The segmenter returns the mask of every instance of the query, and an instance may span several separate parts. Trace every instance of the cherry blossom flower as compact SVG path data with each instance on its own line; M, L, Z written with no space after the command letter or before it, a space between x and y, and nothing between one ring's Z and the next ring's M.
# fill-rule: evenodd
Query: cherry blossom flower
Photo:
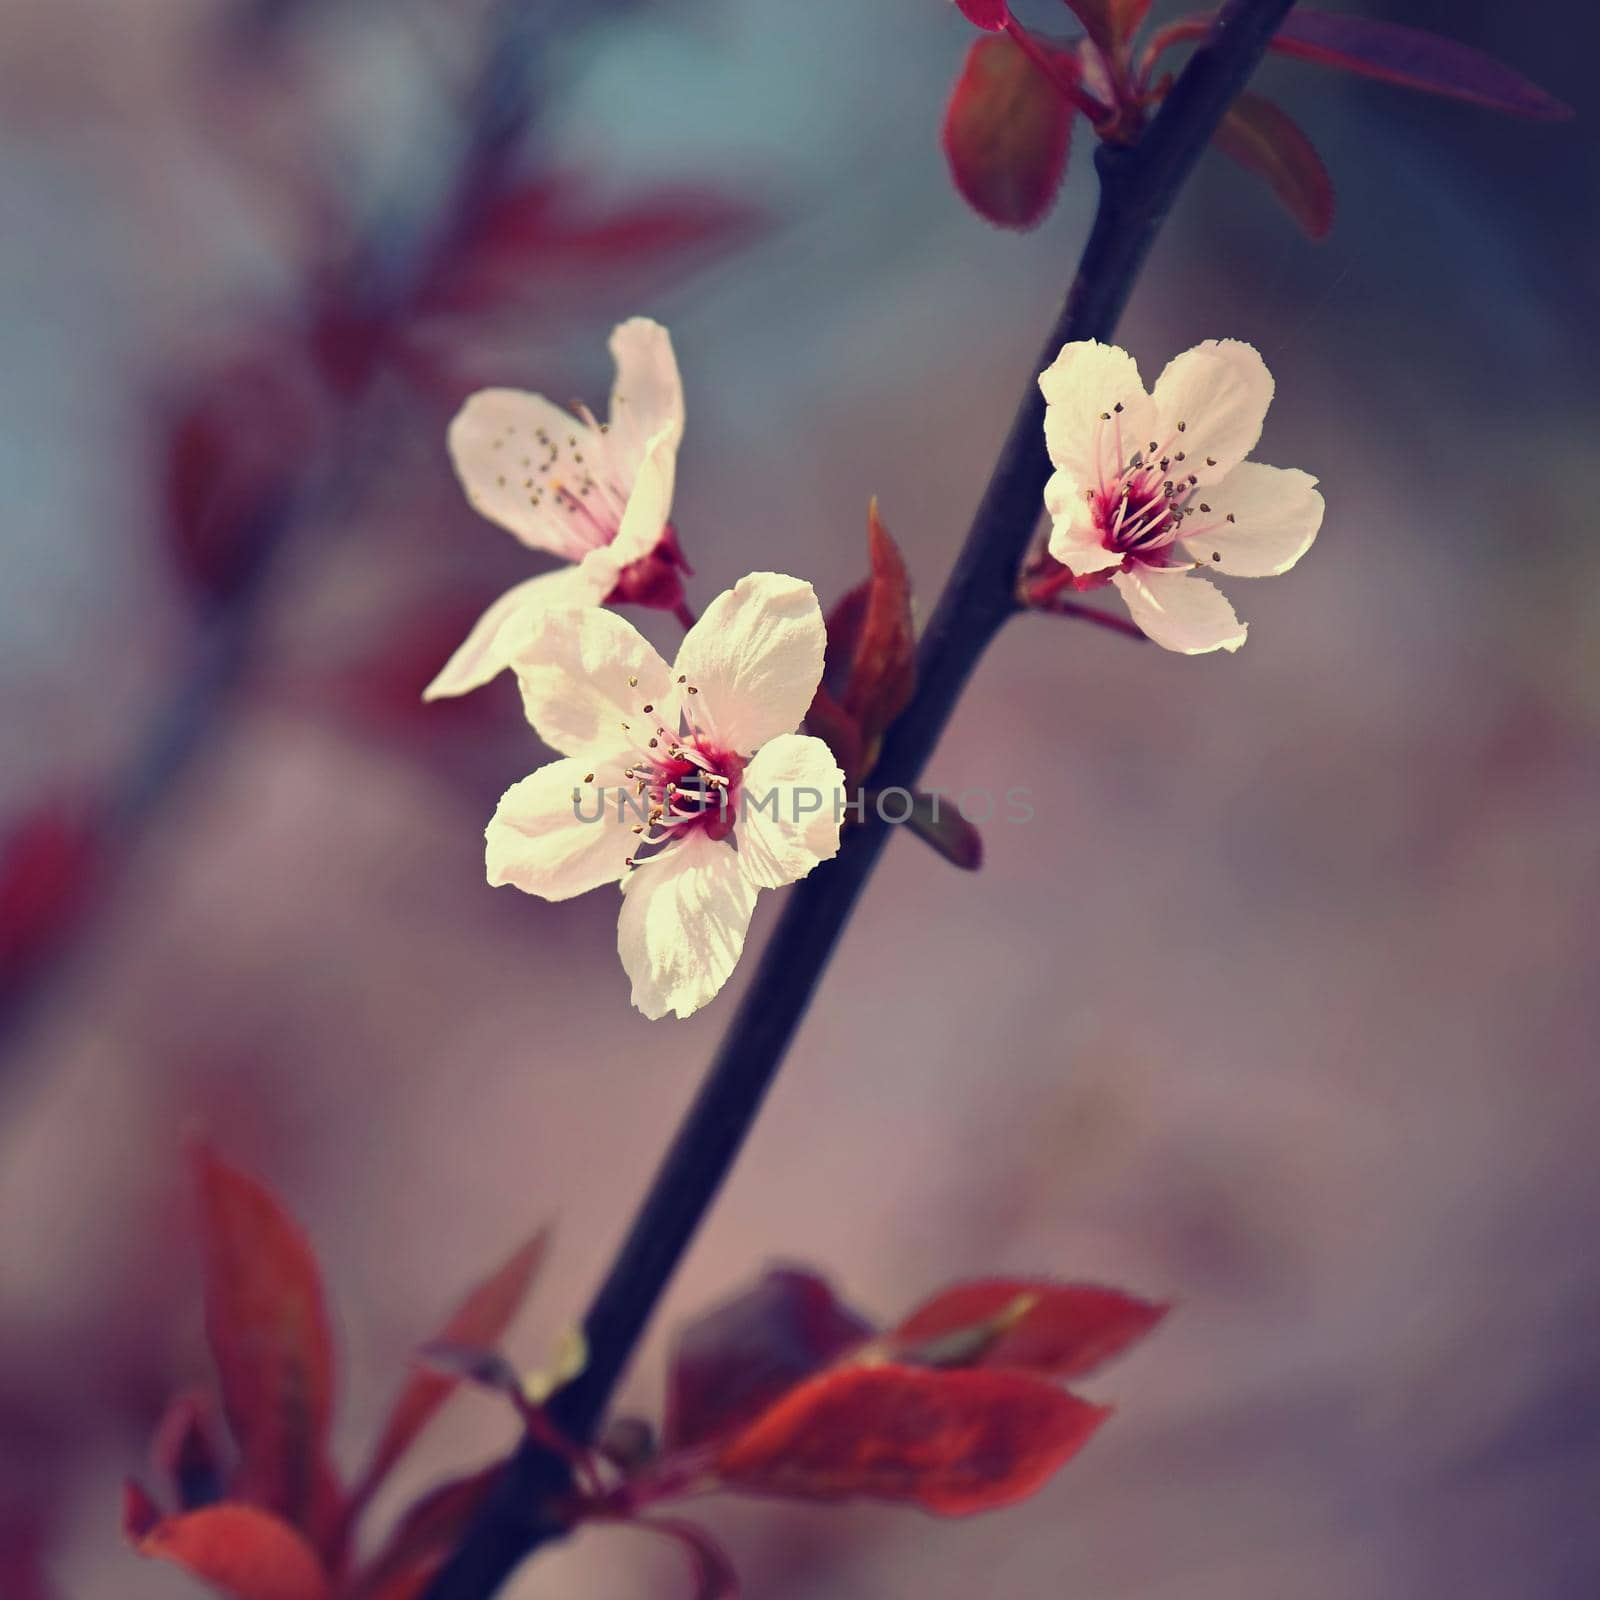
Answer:
M583 406L576 417L540 395L496 387L471 395L449 426L448 447L458 477L472 506L530 548L549 552L573 564L519 583L495 601L424 693L428 700L465 693L491 680L506 664L494 646L504 624L519 611L629 602L672 609L683 601L679 571L684 565L670 520L676 458L684 427L683 393L668 331L650 319L633 318L615 328L609 343L617 368L607 423L601 423Z
M1171 361L1148 394L1129 353L1095 341L1068 343L1038 381L1046 401L1045 436L1055 470L1043 497L1053 523L1048 554L1071 572L1075 589L1114 584L1140 629L1163 647L1186 654L1238 649L1247 633L1223 594L1196 570L1205 567L1230 576L1259 577L1285 573L1306 552L1320 527L1325 506L1311 475L1245 460L1258 440L1274 384L1256 349L1232 340L1205 342Z
M496 645L517 676L529 722L561 757L507 790L486 833L488 879L556 902L618 880L624 889L617 944L635 1004L647 1017L687 1016L717 994L740 957L758 890L794 882L838 850L843 775L825 742L796 732L821 678L825 645L824 620L810 584L779 574L756 572L716 599L687 634L671 667L627 621L607 609L527 611L512 619Z

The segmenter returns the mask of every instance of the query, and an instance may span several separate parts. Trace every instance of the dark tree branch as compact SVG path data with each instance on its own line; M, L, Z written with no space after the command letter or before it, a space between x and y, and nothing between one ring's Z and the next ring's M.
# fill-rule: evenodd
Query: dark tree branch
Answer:
M1071 290L1033 371L968 536L919 646L916 696L889 732L873 780L875 788L914 788L977 660L1016 606L1016 576L1039 518L1050 466L1043 443L1043 399L1033 377L1069 341L1111 336L1163 220L1229 105L1249 78L1294 0L1229 0L1145 133L1133 147L1101 146L1097 154L1101 191L1097 214ZM848 832L837 858L795 886L726 1037L584 1322L590 1363L550 1404L551 1417L574 1439L591 1437L666 1285L741 1148L842 930L888 838L888 827L874 818ZM488 1600L532 1550L563 1532L544 1506L570 1483L564 1466L530 1441L517 1450L468 1535L428 1592L428 1600Z

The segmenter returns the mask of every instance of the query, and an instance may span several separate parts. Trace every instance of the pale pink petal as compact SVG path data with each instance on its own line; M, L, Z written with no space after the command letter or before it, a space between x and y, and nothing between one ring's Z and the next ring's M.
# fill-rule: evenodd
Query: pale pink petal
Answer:
M1246 577L1274 576L1291 569L1312 544L1323 520L1324 502L1313 476L1297 469L1283 469L1245 461L1206 492L1210 514L1195 514L1202 527L1184 534L1184 543L1197 560L1214 566L1221 573Z
M487 879L492 886L509 885L551 901L563 900L622 878L636 839L630 828L638 817L616 797L627 787L621 757L592 765L587 760L568 758L544 766L507 790L485 832Z
M492 680L508 663L496 641L507 623L525 609L563 609L600 605L616 582L616 573L593 558L606 556L607 551L596 551L577 566L564 567L518 584L499 597L478 619L466 639L424 691L423 699L429 701L464 694Z
M667 329L649 318L635 317L617 326L609 340L617 371L610 402L608 446L625 483L637 472L653 439L664 431L669 437L671 450L675 453L684 431L685 411L680 375Z
M1120 348L1091 341L1069 342L1038 380L1046 402L1045 437L1052 462L1082 489L1108 489L1135 453L1146 448L1154 437L1155 407L1143 387L1134 358Z
M574 498L586 475L585 461L598 454L597 436L586 424L539 395L495 387L470 395L450 424L447 444L455 470L470 503L479 513L511 532L524 544L575 561L602 540L583 500ZM575 496L557 493L565 485Z
M615 539L610 548L622 566L654 553L659 543L670 516L674 485L677 441L669 429L662 429L650 440L637 471L632 490Z
M627 875L618 930L618 953L632 984L632 1003L648 1018L657 1019L671 1012L685 1018L717 994L733 970L743 949L757 891L743 871L732 844L695 832Z
M1239 622L1229 602L1214 585L1186 570L1166 571L1141 567L1114 575L1112 581L1124 599L1135 623L1158 645L1183 654L1199 654L1221 649L1235 651L1246 639L1246 626Z
M1220 480L1247 456L1258 441L1275 384L1257 350L1240 340L1207 341L1174 358L1159 377L1153 392L1161 423L1151 438L1159 438L1161 452L1171 458L1183 453L1182 470L1207 485Z
M686 635L673 670L698 692L685 706L709 732L739 754L749 754L775 735L795 731L808 709L821 676L827 635L820 608L810 583L783 575L758 571L745 577L733 588L718 596Z
M844 776L827 744L815 737L787 733L767 741L746 768L742 778L736 837L740 861L749 880L759 888L777 888L805 876L814 866L838 853Z
M1068 473L1058 470L1047 483L1044 499L1046 510L1053 522L1048 546L1050 555L1078 575L1086 575L1120 565L1122 554L1106 549L1101 532L1093 519L1084 491Z
M517 676L527 717L545 743L564 755L597 758L641 749L653 723L675 726L676 702L669 670L653 647L626 621L611 610L522 611L507 624L496 644Z

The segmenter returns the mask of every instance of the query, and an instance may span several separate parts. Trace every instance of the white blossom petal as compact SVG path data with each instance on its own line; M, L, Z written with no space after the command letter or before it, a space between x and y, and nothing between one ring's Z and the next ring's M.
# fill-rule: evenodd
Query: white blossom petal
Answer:
M1077 575L1086 575L1120 565L1123 554L1106 549L1102 534L1093 517L1083 489L1069 473L1058 469L1047 483L1044 498L1045 507L1053 522L1048 546L1050 555Z
M810 583L783 575L758 571L717 597L686 635L672 672L698 691L691 705L696 717L735 752L748 755L777 734L793 732L805 716L821 677L826 640L823 616Z
M567 609L600 605L616 582L616 574L604 559L610 552L604 550L592 552L579 565L560 568L517 584L494 601L476 622L467 637L423 693L426 701L461 695L484 685L507 666L507 659L496 641L507 623L523 610Z
M669 437L671 451L675 453L684 431L685 411L680 375L667 329L649 318L634 317L616 327L609 342L617 370L610 401L608 443L612 459L627 482L632 480L655 437L664 431Z
M661 429L651 439L639 464L630 496L615 539L609 548L618 559L619 568L651 554L656 550L669 519L674 488L677 439L670 429Z
M567 758L543 766L505 792L485 833L487 880L493 886L509 885L551 901L565 900L621 878L636 839L630 827L637 820L633 812L616 801L626 784L621 757L591 766L587 760Z
M736 836L739 857L747 878L759 888L777 888L805 876L815 865L834 856L838 851L844 775L827 744L815 737L785 733L766 742L743 772ZM820 809L809 809L816 798Z
M757 893L730 844L695 832L626 876L618 933L619 956L632 984L632 1003L648 1018L657 1019L671 1012L685 1018L719 993L741 955Z
M582 478L583 467L570 460L574 453L600 452L595 435L588 425L538 394L493 387L470 395L450 424L447 439L453 466L470 503L479 513L514 534L523 544L576 561L597 542L588 516L554 491L562 480ZM546 470L552 446L539 440L540 431L561 450L555 468Z
M1122 349L1092 340L1068 343L1038 381L1046 402L1045 437L1052 462L1083 489L1108 489L1132 455L1147 446L1154 436L1155 406L1144 390L1134 358Z
M1161 422L1154 434L1164 454L1184 453L1183 470L1205 485L1218 481L1246 457L1257 442L1275 389L1272 378L1256 349L1238 340L1205 341L1171 360L1152 391Z
M546 744L564 755L601 759L608 753L626 753L641 748L655 722L676 726L677 702L669 670L653 647L625 619L604 608L582 610L521 612L504 627L498 646L517 676L527 718ZM652 715L642 713L645 703L654 706Z
M1114 575L1112 581L1124 599L1135 623L1158 645L1183 654L1199 654L1221 649L1234 651L1246 640L1246 626L1239 622L1228 600L1215 586L1186 569L1168 571L1141 567Z
M1206 493L1212 515L1204 516L1205 529L1184 536L1184 541L1196 558L1231 576L1257 577L1278 575L1292 568L1313 542L1323 520L1324 502L1313 476L1304 472L1245 461Z

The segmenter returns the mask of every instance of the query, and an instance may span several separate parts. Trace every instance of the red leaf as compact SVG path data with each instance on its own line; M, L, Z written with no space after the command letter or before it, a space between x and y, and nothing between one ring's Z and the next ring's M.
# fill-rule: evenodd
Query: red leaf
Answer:
M158 1428L152 1448L152 1461L157 1472L172 1486L181 1507L187 1510L214 1503L223 1497L224 1474L210 1406L202 1395L187 1394L172 1403Z
M147 1535L151 1529L164 1519L161 1509L137 1481L129 1479L123 1485L122 1525L125 1538L136 1543Z
M1269 48L1279 53L1396 85L1543 120L1561 120L1573 115L1571 108L1502 62L1465 44L1417 28L1355 16L1335 15L1297 9L1281 25ZM1152 47L1152 55L1174 44L1204 37L1211 29L1210 17L1183 20L1162 30Z
M824 681L820 683L805 717L805 731L827 742L848 781L853 781L862 769L861 732L855 720L839 703L829 689L825 672Z
M1250 93L1239 94L1212 138L1217 148L1246 169L1266 179L1279 200L1312 239L1323 239L1332 227L1335 206L1334 185L1320 157L1301 128L1276 103Z
M1152 0L1064 0L1083 25L1091 40L1104 51L1114 51L1132 36L1148 11Z
M1360 17L1297 10L1290 13L1273 40L1272 48L1278 52L1401 86L1451 97L1525 116L1553 120L1572 116L1571 108L1495 58L1459 42L1412 27Z
M84 810L53 801L35 808L15 823L0 846L0 990L57 945L89 903L101 862L99 833Z
M478 1284L466 1297L432 1341L450 1345L492 1346L497 1344L522 1305L542 1259L547 1237L542 1231L518 1247L490 1276ZM435 1370L417 1370L405 1384L393 1407L359 1487L352 1497L352 1505L364 1504L429 1421L455 1390L460 1379Z
M744 1423L793 1386L873 1335L873 1326L843 1305L823 1279L795 1268L771 1269L756 1287L691 1324L678 1341L669 1378L664 1440L673 1449L703 1443Z
M880 520L875 498L869 508L869 556L871 571L844 704L860 726L868 759L874 757L883 732L910 701L915 688L915 643L910 580L900 552Z
M1141 1300L1117 1290L1089 1284L1062 1284L1040 1279L988 1279L959 1284L934 1297L900 1324L890 1336L897 1358L931 1364L1022 1370L1059 1379L1074 1379L1093 1371L1151 1332L1166 1315L1170 1307Z
M131 1484L125 1500L124 1528L135 1550L147 1557L169 1562L237 1600L329 1600L332 1590L317 1555L299 1532L272 1514L247 1504L227 1503L171 1517L150 1520L151 1503Z
M476 1474L442 1484L413 1504L398 1523L383 1549L349 1587L348 1600L416 1600L452 1550L503 1470L499 1463Z
M851 781L865 777L875 762L883 732L911 699L915 684L915 640L909 576L897 546L881 522L875 499L869 507L869 577L844 595L828 615L824 677L806 717L810 731L827 740Z
M221 1381L224 1408L242 1458L234 1495L276 1512L304 1529L321 1524L330 1477L325 1454L332 1406L332 1345L317 1262L302 1232L265 1187L222 1162L205 1146L195 1150L195 1172L201 1202L205 1255L207 1333Z
M728 248L753 233L759 219L750 206L701 189L659 190L604 212L595 211L585 199L586 185L582 179L546 177L496 194L478 213L470 230L442 263L421 298L427 311L479 311L558 281L587 281L607 267L625 266L632 274L654 261L683 262Z
M1010 16L1007 0L955 0L956 5L969 22L982 29L989 31L999 31L1005 28Z
M1030 1496L1088 1440L1109 1413L1044 1381L1010 1371L943 1371L895 1366L863 1366L838 1369L806 1381L760 1416L721 1451L716 1468L729 1487L757 1493L826 1500L858 1496L917 1504L944 1515L963 1515L994 1509Z
M675 1518L636 1517L624 1524L645 1532L653 1532L669 1538L680 1545L690 1557L695 1584L693 1600L739 1600L741 1588L737 1574L728 1556L706 1530L693 1523Z
M962 817L956 805L946 797L917 790L912 796L912 809L904 825L952 864L964 870L975 871L981 867L983 859L982 837L975 826Z
M1074 110L1052 81L1009 36L999 34L974 40L949 102L943 129L944 148L957 189L978 214L999 225L1018 229L1035 226L1046 214L1060 186L1065 170ZM1062 73L1077 74L1076 57L1066 52L1055 53Z

